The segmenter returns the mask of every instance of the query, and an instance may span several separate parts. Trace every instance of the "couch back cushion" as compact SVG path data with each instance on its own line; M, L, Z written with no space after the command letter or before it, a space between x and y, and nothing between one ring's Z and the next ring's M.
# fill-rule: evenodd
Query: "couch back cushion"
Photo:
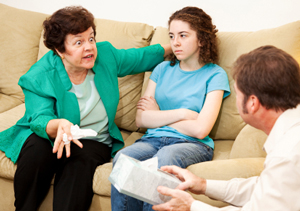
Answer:
M115 47L120 49L137 48L148 46L153 32L153 27L143 23L123 22L101 19L95 19L96 29L96 41L109 41ZM115 121L118 127L130 131L136 131L137 129L135 122L136 109L136 105L138 101L141 96L141 92L144 78L144 73L139 74L127 76L119 79L120 101L117 110ZM40 46L39 50L38 59L40 59L43 55L49 51L43 43L43 37L41 32L40 34Z
M254 32L218 32L217 36L219 44L219 59L217 63L219 65L226 71L229 78L231 93L228 97L224 99L218 118L210 134L210 138L221 140L234 140L245 125L244 122L238 113L235 102L235 94L233 86L234 82L231 76L230 70L234 62L240 55L248 52L258 47L265 45L273 45L285 51L290 54L300 63L300 21L296 21L276 28L262 30ZM155 31L153 39L156 43L165 43L168 38L168 28L158 27ZM148 83L144 83L145 87ZM146 82L149 79L145 79Z
M268 45L273 45L285 51L290 54L300 63L300 21L290 23L276 28L268 29L252 32L218 32L219 44L219 59L218 64L225 69L228 74L231 88L231 95L224 100L221 112L215 125L211 133L211 137L218 139L234 139L245 125L237 111L235 103L235 94L233 86L234 82L231 76L231 68L236 59L241 55L249 52L261 46Z
M28 70L37 60L40 36L42 29L42 23L47 15L14 8L0 3L0 47L1 45L0 52L0 99L1 103L0 108L0 112L10 109L24 102L24 96L22 91L18 84L19 77L28 71Z

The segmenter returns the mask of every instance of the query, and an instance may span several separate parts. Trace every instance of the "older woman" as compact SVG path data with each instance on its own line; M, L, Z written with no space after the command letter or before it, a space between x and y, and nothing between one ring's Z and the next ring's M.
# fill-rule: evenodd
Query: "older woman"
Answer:
M120 50L115 49L109 42L96 43L95 38L96 33L93 14L81 7L67 7L57 11L43 23L44 29L44 42L47 47L52 50L35 64L31 68L27 73L20 78L19 83L24 91L26 111L24 117L19 120L16 125L0 133L0 149L5 152L7 157L18 164L14 181L16 210L37 210L49 189L52 179L55 173L53 210L88 210L93 196L92 183L94 172L97 166L109 161L114 154L124 146L121 134L114 121L119 97L117 77L149 70L159 63L164 60L164 54L169 52L169 46L164 49L161 45L156 45L138 49ZM97 136L78 140L73 138L69 128L76 124L83 128L92 129L97 132ZM69 141L63 141L63 133L67 135Z

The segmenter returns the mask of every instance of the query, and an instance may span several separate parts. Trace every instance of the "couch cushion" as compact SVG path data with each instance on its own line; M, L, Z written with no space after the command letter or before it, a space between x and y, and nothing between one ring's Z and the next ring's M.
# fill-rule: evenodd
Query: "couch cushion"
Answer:
M0 46L1 44L0 53L0 99L1 103L0 108L0 113L24 102L24 96L21 89L17 84L20 76L27 72L28 70L37 60L40 36L42 28L42 23L46 17L44 14L18 9L2 4L0 4L0 20L1 18L0 27Z
M149 45L149 38L151 38L153 30L153 27L142 23L122 22L110 20L100 19L95 19L96 27L96 41L108 41L117 48L121 49L136 48L144 47ZM120 101L117 110L115 121L118 127L130 131L136 131L137 129L135 122L136 109L136 105L139 99L140 99L144 76L144 73L128 76L119 79ZM40 47L38 57L39 60L43 55L49 51L43 43L43 38L41 34L40 41Z
M144 134L145 133L136 132L132 132L134 133L131 133L129 137L125 140L124 139L125 145L124 147L130 146L131 145L137 140L141 138Z
M219 65L227 72L229 78L231 90L231 95L224 99L219 116L209 136L214 139L234 140L245 124L238 113L235 103L235 93L233 87L234 82L231 76L230 71L231 68L236 59L242 54L246 53L262 45L273 45L284 50L290 54L300 63L300 21L296 21L276 28L263 30L252 32L218 32L217 36L219 40L219 59L217 63ZM157 27L153 36L153 41L165 43L169 37L167 28ZM144 82L145 87L148 84Z
M0 151L0 177L8 179L13 180L17 165L14 165L14 164L10 159L6 157L4 152Z
M12 96L6 94L0 93L0 103L1 101L0 109L0 113L8 110L15 107L16 106L24 102L22 100ZM1 93L1 88L0 91Z
M214 148L214 153L212 161L213 160L220 160L229 159L232 147L234 143L234 140L214 140L215 147Z
M96 171L95 172L93 182L93 190L96 194L104 196L110 196L111 194L111 184L109 180L108 179L110 174L112 170L112 162L110 162L97 167Z
M0 113L0 131L6 130L7 129L12 126L24 115L25 111L25 103L23 103L9 110L2 113Z
M249 125L246 125L241 131L234 142L230 155L230 159L235 158L249 158L262 157L266 157L266 152L263 150L263 146L267 138L267 136L264 132L253 127Z

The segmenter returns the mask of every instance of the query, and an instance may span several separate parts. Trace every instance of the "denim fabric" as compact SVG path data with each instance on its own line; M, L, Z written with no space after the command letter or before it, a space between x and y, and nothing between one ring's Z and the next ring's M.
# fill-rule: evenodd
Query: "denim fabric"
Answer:
M115 164L121 152L122 153L138 160L143 161L153 157L158 157L158 167L169 165L174 165L182 167L180 168L185 168L193 164L205 161L211 160L213 156L213 149L206 145L201 142L177 138L167 137L148 137L146 138L138 139L134 144L123 149L118 152L113 160L113 165ZM112 184L111 197L112 211L148 211L152 210L152 205L138 200L123 194L119 193Z

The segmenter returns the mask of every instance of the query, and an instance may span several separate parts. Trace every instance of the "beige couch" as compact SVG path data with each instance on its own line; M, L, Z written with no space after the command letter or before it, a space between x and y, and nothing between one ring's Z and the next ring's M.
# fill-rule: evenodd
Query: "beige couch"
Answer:
M25 73L47 50L42 43L42 23L48 15L21 10L0 4L0 132L11 126L22 116L25 110L24 103L24 97L21 90L17 85L19 77ZM224 100L219 117L210 135L215 141L215 149L213 161L191 165L187 168L201 177L212 179L229 179L233 177L248 177L259 174L263 168L265 154L262 148L266 135L244 123L237 111L235 104L235 94L233 88L233 81L230 75L229 76L232 94ZM263 30L255 32L218 32L220 58L218 62L228 73L232 64L238 56L262 45L271 44L283 49L292 55L300 62L300 20L277 28ZM158 43L164 44L169 42L167 28L161 27L154 28L146 24L122 22L101 19L97 19L97 41L109 40L116 48L136 48ZM120 101L115 121L121 130L127 147L137 139L140 138L145 130L136 127L135 122L136 104L146 86L150 73L136 75L119 78L120 96ZM110 184L108 178L112 168L112 163L108 163L98 167L95 173L93 188L95 193L90 210L105 211L110 210ZM13 180L16 167L0 150L0 210L5 211L15 210L13 205L14 199ZM41 210L52 210L52 186L40 209ZM225 203L212 200L204 196L195 196L195 198L217 206L225 206Z

